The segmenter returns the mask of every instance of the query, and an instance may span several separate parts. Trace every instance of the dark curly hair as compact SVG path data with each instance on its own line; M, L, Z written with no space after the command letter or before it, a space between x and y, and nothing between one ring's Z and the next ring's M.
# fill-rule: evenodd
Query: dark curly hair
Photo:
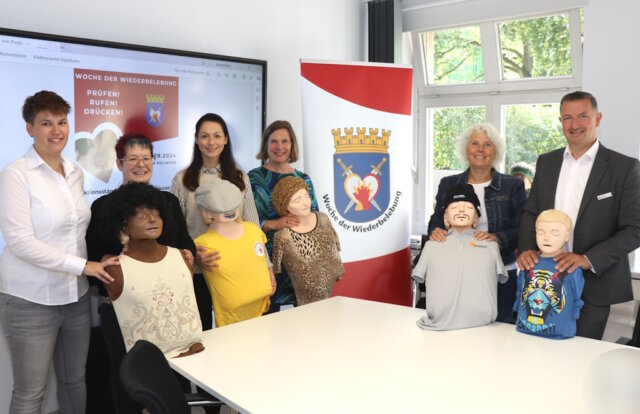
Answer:
M162 194L162 191L151 185L145 183L131 182L132 183L124 184L112 192L107 204L103 210L104 214L103 221L104 225L105 237L109 239L113 238L118 239L120 232L128 219L136 214L136 209L142 207L159 210L163 222L167 220L167 211L168 207Z

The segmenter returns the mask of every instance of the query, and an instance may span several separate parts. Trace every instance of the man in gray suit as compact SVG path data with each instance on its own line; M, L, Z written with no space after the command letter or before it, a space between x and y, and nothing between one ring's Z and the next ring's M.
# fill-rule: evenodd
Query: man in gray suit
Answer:
M560 104L560 119L567 142L567 147L541 155L537 161L535 177L528 200L523 210L519 232L519 267L530 270L538 260L536 244L535 221L538 214L545 210L553 208L564 211L573 220L574 228L566 251L554 257L557 270L571 272L579 267L583 269L585 283L582 298L585 303L581 311L577 327L577 335L601 340L604 332L611 304L633 300L628 254L640 246L640 163L637 159L631 158L606 148L597 140L596 131L603 115L598 111L596 97L586 92L572 92L563 97Z

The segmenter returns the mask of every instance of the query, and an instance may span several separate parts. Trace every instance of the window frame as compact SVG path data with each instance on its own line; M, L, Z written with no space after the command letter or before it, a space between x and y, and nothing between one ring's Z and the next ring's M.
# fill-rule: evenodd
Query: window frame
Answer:
M486 106L486 121L496 126L503 136L505 131L503 105L533 104L559 102L563 95L582 86L582 50L580 8L574 8L503 19L495 19L483 22L462 24L457 26L430 28L411 32L409 37L410 47L413 52L414 78L417 90L415 107L417 111L414 150L414 216L412 220L412 234L426 234L432 207L426 204L435 200L437 188L432 189L431 185L433 166L433 138L430 119L427 119L427 110L431 108L468 106ZM512 80L501 80L501 65L500 46L498 42L498 23L516 19L527 19L562 14L569 14L569 25L572 66L572 74L568 76L543 78L531 78ZM485 80L481 83L426 85L427 67L424 58L425 51L418 33L466 26L479 25L481 33ZM505 167L503 158L499 169L502 173Z
M494 20L473 24L466 24L458 27L480 26L481 44L484 66L484 82L429 85L427 81L428 77L425 56L426 52L419 35L422 32L452 29L457 27L446 27L411 32L411 41L419 52L413 54L413 67L420 68L417 83L419 96L434 96L475 93L498 93L529 90L564 88L577 88L581 86L582 80L582 54L580 8L572 9L519 17L523 20L562 14L568 14L572 67L572 74L567 76L502 80L501 72L502 68L498 30L498 24L518 19L506 19Z
M434 201L436 194L431 185L433 166L433 133L432 122L433 112L427 120L427 111L432 108L485 106L486 119L492 119L495 115L489 112L494 110L490 97L476 94L453 97L443 97L421 98L418 104L418 136L426 138L417 140L416 150L418 155L417 176L419 185L414 186L417 214L414 218L413 228L420 234L426 234L428 229L428 222L432 212L432 207L427 205L428 200Z

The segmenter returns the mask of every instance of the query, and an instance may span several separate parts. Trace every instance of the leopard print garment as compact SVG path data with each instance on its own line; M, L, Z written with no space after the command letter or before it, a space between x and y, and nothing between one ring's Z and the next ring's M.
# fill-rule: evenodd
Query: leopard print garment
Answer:
M334 282L340 278L345 271L339 255L340 247L338 237L332 226L329 218L323 212L316 212L317 218L316 228L307 233L298 233L288 228L277 231L274 237L273 257L274 273L281 273L281 265L285 266L290 277L295 290L298 303L300 305L328 298L331 294Z

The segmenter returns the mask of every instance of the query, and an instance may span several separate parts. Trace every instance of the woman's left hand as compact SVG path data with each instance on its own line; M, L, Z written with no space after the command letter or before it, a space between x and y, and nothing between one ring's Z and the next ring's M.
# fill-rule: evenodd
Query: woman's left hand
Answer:
M205 246L196 246L196 256L195 260L200 267L205 270L213 271L213 268L218 267L217 261L220 260L220 253L216 250L210 249Z
M113 277L109 273L105 271L105 267L119 265L119 257L116 256L106 259L101 262L87 261L83 273L84 275L95 277L101 281L106 284L113 282Z
M491 241L498 242L498 238L494 234L487 232L482 231L478 231L474 234L474 238L477 240L486 241L486 240Z
M188 259L192 266L194 265L194 257L192 252L188 249L182 249L182 251L185 257Z

